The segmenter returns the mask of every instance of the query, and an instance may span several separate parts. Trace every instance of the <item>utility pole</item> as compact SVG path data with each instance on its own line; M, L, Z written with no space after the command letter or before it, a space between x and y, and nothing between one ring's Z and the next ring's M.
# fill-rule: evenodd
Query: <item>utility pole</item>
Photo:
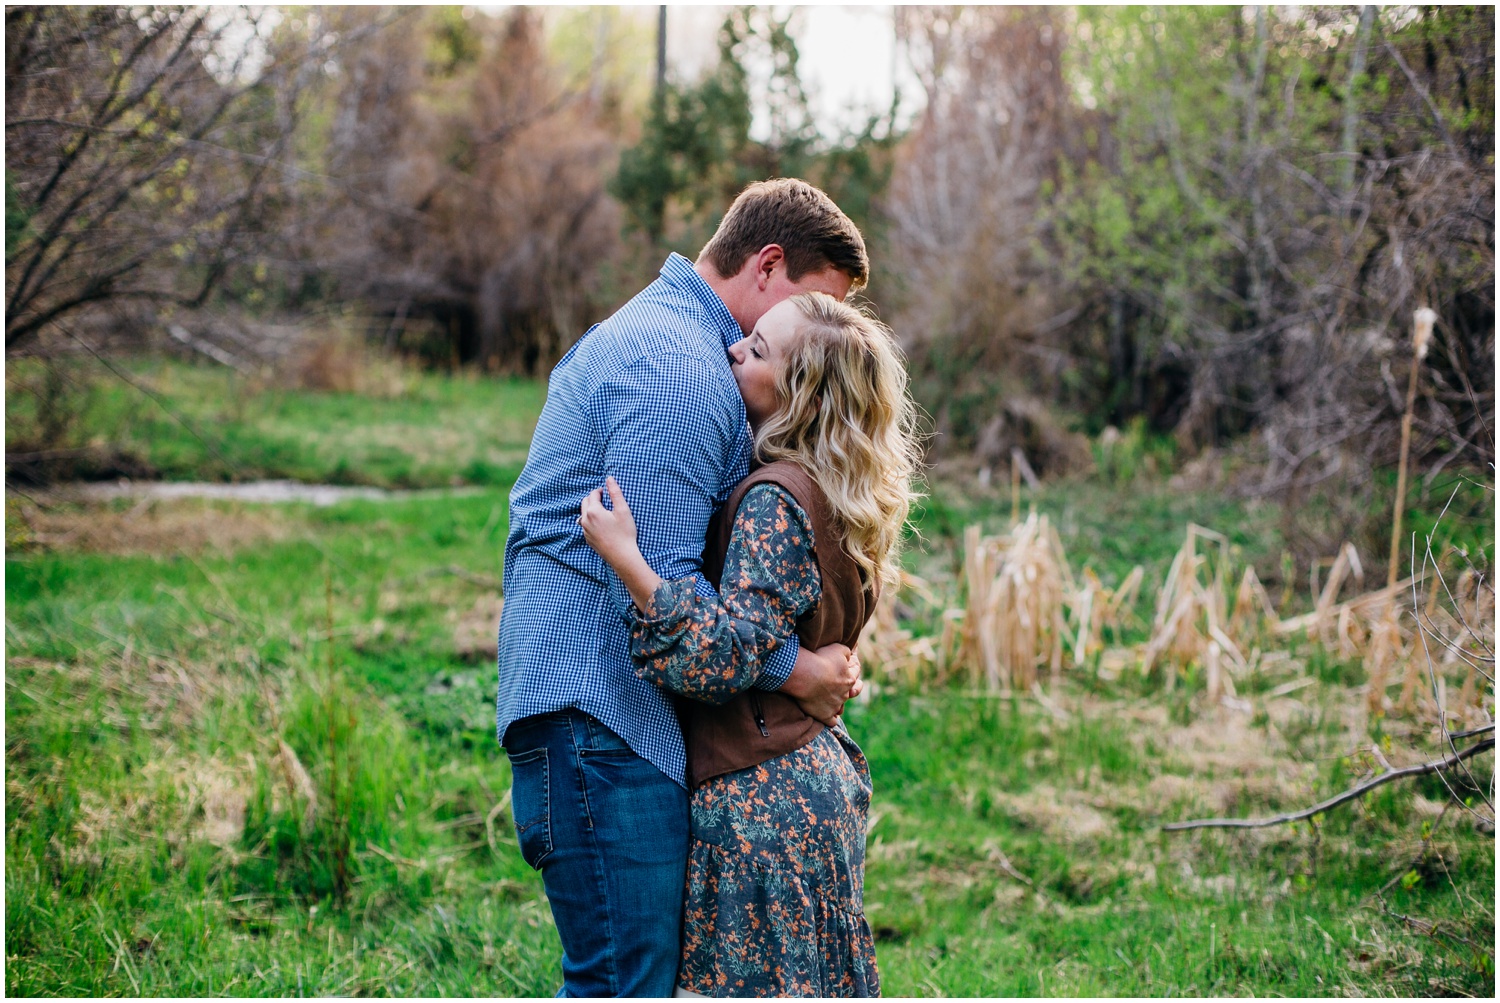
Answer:
M655 97L657 101L663 100L666 80L667 18L667 4L659 5L657 40L657 68Z

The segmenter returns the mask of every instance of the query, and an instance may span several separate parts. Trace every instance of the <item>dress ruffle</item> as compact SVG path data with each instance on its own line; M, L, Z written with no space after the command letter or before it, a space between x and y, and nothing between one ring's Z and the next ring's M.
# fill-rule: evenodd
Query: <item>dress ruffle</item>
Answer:
M679 984L692 991L718 997L872 997L880 995L873 936L864 915L862 897L865 828L870 792L868 768L858 747L841 728L823 732L807 746L769 762L710 781L693 793L693 826L684 914L684 942Z

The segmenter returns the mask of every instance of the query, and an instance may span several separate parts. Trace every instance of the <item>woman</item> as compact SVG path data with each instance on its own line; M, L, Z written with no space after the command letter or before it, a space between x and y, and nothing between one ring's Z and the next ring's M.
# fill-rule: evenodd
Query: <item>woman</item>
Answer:
M631 650L638 674L681 695L691 791L692 837L686 890L679 996L875 996L880 992L872 936L863 913L862 887L865 831L871 787L865 757L837 719L827 728L780 694L752 689L766 656L795 632L803 645L854 644L882 589L897 581L896 546L909 508L914 460L913 412L903 369L887 329L831 297L812 292L793 297L764 314L752 333L729 351L754 435L758 467L737 487L709 530L703 570L720 589L717 603L696 596L692 577L665 582L647 565L638 548L631 510L612 477L607 484L613 507L606 510L600 490L584 499L580 519L587 541L614 568L634 600Z

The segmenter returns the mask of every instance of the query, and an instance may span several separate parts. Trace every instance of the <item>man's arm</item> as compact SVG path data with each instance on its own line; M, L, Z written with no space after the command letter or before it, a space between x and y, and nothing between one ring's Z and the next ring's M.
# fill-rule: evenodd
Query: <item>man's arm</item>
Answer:
M717 495L746 448L743 411L733 379L705 360L685 353L643 358L601 386L590 406L604 449L606 474L613 475L631 500L637 526L639 549L652 569L665 580L694 576L696 593L715 602L719 595L701 574L701 558ZM777 689L793 674L800 646L794 636L766 657L757 686ZM627 608L630 594L614 573L609 574L609 589L618 610Z

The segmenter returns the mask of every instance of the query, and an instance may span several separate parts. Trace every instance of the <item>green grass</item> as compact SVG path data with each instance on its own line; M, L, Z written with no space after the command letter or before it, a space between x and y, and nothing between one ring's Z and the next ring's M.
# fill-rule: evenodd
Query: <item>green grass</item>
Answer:
M290 507L284 516L301 538L227 554L203 553L160 558L38 553L7 562L7 889L7 989L23 994L396 993L533 994L545 991L557 958L539 883L517 854L503 812L492 852L484 820L509 786L508 770L493 738L493 685L434 687L434 679L493 670L454 657L446 614L471 602L477 589L455 577L423 574L456 563L481 576L496 573L505 529L493 517L499 491L418 503L354 504L324 510ZM277 740L290 744L319 791L317 828L301 833L302 807L283 778ZM221 848L202 835L214 797L226 794L244 805L244 833ZM350 846L352 881L342 899L335 896L328 850L342 843ZM325 583L333 580L333 702L330 716ZM234 518L237 506L202 506L204 518Z
M101 467L138 468L162 479L230 481L280 477L309 482L406 488L457 485L509 485L520 472L546 388L537 381L403 371L400 392L387 397L288 389L246 380L230 370L157 359L136 359L118 367L155 395L154 400L87 358L60 365L61 393L74 420L51 438L42 433L45 372L27 359L11 363L7 373L6 426L7 451L94 447L97 454L73 461L78 476L90 476Z
M881 698L853 714L851 729L868 751L878 789L865 896L889 993L920 995L1308 995L1494 991L1492 963L1482 952L1405 933L1380 911L1373 893L1412 855L1408 844L1423 824L1413 810L1413 790L1388 789L1323 821L1321 829L1281 829L1265 834L1160 833L1159 824L1202 813L1204 805L1147 797L1151 779L1164 775L1204 780L1203 771L1162 750L1120 718L1120 704L1094 705L1098 716L1060 726L1010 702L945 695ZM1444 852L1448 875L1435 866L1391 908L1468 927L1476 907L1457 899L1447 880L1486 903L1493 892L1493 842L1450 816ZM1279 797L1258 786L1235 807L1249 813L1301 806L1296 790ZM1076 833L1067 835L1068 814L1049 826L1046 806L1062 803L1077 817ZM1348 779L1332 772L1319 778L1327 791ZM1028 886L1002 869L1002 858L1033 884ZM1327 733L1318 736L1325 755L1337 742ZM1242 775L1221 773L1218 783L1236 784Z
M174 501L140 513L124 502L53 512L113 529L93 550L24 542L8 508L6 579L6 991L16 995L548 995L557 989L559 949L539 877L521 861L504 803L510 771L493 735L493 665L455 649L457 620L486 601L485 579L498 576L506 527L503 483L471 493L319 508ZM1033 702L886 689L849 711L850 730L868 753L876 786L865 893L886 995L1494 994L1493 955L1464 943L1493 944L1494 844L1456 807L1436 821L1431 807L1447 798L1439 780L1387 787L1318 821L1254 833L1160 833L1161 822L1222 812L1250 814L1296 807L1343 787L1367 766L1343 719L1360 679L1347 664L1307 654L1317 685L1246 720L1203 708L1200 679L1188 672L1170 697L1128 679L1110 685L1081 673L1063 694L1073 717L1056 721ZM427 428L492 429L472 441L524 440L542 393L535 385L423 377L411 400L350 400L278 390L245 397L238 441L282 441L321 480L347 446L366 482L399 484L367 449L366 427L405 427L403 447L442 482L475 458L469 437L428 437ZM1106 579L1137 563L1170 560L1187 517L1241 533L1245 552L1277 553L1259 534L1270 521L1225 501L1075 484L1038 499L1061 526L1075 563L1089 556ZM977 515L999 528L1002 505L945 493L921 517L930 550L912 558L940 569L952 528ZM223 549L191 541L134 554L130 539L158 518L246 527L251 535ZM210 370L139 365L158 388L224 379ZM1389 909L1441 925L1428 937L1383 911L1374 892L1394 877ZM1393 757L1421 755L1426 738L1389 721ZM281 749L283 741L312 781L312 814ZM207 416L229 406L182 391ZM96 427L120 439L140 434L138 425ZM203 476L183 442L182 476ZM1488 790L1493 756L1473 763Z

